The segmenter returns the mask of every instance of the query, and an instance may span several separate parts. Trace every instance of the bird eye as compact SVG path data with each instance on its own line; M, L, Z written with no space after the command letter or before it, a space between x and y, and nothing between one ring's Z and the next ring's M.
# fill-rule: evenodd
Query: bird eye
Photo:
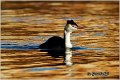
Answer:
M77 26L75 25L71 25L75 28L77 28Z

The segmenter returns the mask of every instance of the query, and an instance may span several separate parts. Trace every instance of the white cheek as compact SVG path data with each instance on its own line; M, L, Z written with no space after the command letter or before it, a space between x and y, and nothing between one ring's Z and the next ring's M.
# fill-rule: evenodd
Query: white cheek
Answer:
M74 31L78 29L77 28L72 27L73 32Z
M78 29L74 27L77 27L73 25L68 25L70 26L66 27L66 29L68 32L72 32L77 30Z

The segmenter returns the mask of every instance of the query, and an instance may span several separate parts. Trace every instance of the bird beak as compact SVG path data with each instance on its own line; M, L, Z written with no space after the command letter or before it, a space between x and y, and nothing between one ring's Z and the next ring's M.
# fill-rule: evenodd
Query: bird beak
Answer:
M78 29L83 29L84 27L85 26L82 25L78 26Z

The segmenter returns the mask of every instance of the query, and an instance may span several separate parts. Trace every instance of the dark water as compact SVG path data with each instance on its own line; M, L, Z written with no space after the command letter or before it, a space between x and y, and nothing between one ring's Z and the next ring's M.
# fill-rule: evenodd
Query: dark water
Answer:
M1 15L2 19L1 24L2 25L1 30L1 63L2 79L5 80L9 79L13 80L36 79L41 80L45 79L49 80L54 79L118 79L119 75L118 73L119 67L119 31L119 6L117 1L109 2L100 1L94 2L95 1L89 2L91 1L85 2L42 2L38 1L36 2L28 1L21 2L15 1L17 2L6 1L8 2L2 2L2 6ZM49 55L48 56L48 52L38 48L40 44L44 43L46 40L53 36L58 36L63 37L63 32L65 24L67 19L73 19L78 25L82 25L86 26L82 29L77 30L76 32L72 33L71 37L71 41L73 46L71 53L73 54L72 58L73 66L69 67L64 64L64 60L63 57L56 58ZM92 73L93 72L102 73L106 72L110 74L108 75L98 75L92 76L87 74Z

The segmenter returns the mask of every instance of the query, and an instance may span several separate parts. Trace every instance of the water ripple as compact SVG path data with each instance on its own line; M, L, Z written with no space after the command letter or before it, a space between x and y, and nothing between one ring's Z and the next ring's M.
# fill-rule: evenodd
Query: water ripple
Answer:
M51 67L47 67L49 68L30 68L26 70L31 71L39 71L52 70L56 70L60 68Z

